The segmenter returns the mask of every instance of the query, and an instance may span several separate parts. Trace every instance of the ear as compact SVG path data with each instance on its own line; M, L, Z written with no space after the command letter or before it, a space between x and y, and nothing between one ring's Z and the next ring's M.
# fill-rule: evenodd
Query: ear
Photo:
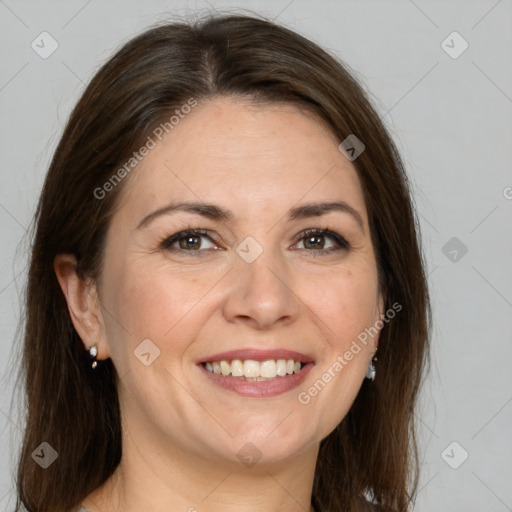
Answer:
M58 254L54 260L54 269L61 288L66 299L70 316L73 324L84 345L84 349L88 350L92 346L96 344L98 349L97 359L105 359L109 357L105 336L105 329L98 295L96 287L91 278L85 281L79 277L76 270L77 264L75 256L68 254Z

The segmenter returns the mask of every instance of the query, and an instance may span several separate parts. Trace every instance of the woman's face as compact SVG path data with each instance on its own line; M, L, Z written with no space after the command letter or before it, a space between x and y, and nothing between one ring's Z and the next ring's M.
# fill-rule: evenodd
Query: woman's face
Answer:
M222 97L197 106L145 157L127 180L107 235L100 293L105 334L99 357L111 356L119 375L119 390L124 426L131 439L188 456L239 464L245 455L262 465L291 457L316 446L345 417L362 383L377 338L365 345L357 341L359 334L375 324L383 310L377 282L377 269L361 187L354 167L337 148L338 143L323 122L291 105L260 105ZM258 370L264 374L287 373L264 381L244 380L246 375L258 375ZM301 371L290 375L291 360L307 363ZM244 373L238 377L207 371L208 361L216 372L222 359L221 372Z

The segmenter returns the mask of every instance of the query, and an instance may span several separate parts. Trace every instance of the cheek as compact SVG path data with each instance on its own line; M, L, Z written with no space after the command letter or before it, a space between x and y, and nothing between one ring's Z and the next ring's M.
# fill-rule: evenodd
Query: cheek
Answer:
M377 276L372 266L357 270L344 270L340 272L332 272L325 276L321 282L317 280L315 286L309 287L307 292L308 302L313 311L321 320L324 327L326 338L330 341L334 348L342 349L359 335L363 331L378 319L378 291Z
M318 427L321 438L328 435L348 413L363 383L373 343L378 339L378 333L374 339L368 338L366 342L361 342L361 335L378 320L378 289L376 277L370 272L359 273L341 273L331 278L322 293L317 290L312 296L313 312L322 321L317 323L322 330L326 345L318 365L313 371L308 387L300 388L297 398L303 410L322 416L322 422Z
M140 364L133 356L136 349L143 341L149 339L159 348L161 357L167 361L179 358L206 319L201 319L201 301L219 278L211 273L206 276L199 272L193 273L182 272L156 265L139 264L132 262L123 266L119 265L109 274L105 273L107 280L104 287L109 291L105 297L105 309L109 312L104 316L107 329L107 338L110 354L120 373Z

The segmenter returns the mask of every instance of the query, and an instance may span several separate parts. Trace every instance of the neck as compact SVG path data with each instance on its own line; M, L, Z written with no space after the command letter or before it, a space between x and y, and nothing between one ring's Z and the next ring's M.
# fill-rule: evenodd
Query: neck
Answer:
M254 512L264 510L279 510L283 512L315 512L311 505L312 488L318 448L318 444L285 461L260 462L251 467L246 467L238 461L213 459L189 451L185 453L175 446L166 450L149 439L134 444L132 436L123 436L123 458L115 472L99 490L93 492L82 504L93 512L112 512L116 511L131 512L146 510L165 512L169 510L181 510L189 512ZM146 446L143 451L139 446Z

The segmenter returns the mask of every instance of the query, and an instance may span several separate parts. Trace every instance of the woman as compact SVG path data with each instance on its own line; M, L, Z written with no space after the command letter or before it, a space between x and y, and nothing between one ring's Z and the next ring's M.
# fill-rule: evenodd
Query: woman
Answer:
M63 512L82 507L93 512L259 510L314 511L410 511L417 480L414 407L427 356L429 316L428 293L407 180L397 150L361 88L342 65L309 40L267 21L245 16L213 17L196 24L169 24L149 30L126 44L95 76L72 113L46 177L35 220L36 229L29 275L23 368L29 412L18 470L18 510Z

